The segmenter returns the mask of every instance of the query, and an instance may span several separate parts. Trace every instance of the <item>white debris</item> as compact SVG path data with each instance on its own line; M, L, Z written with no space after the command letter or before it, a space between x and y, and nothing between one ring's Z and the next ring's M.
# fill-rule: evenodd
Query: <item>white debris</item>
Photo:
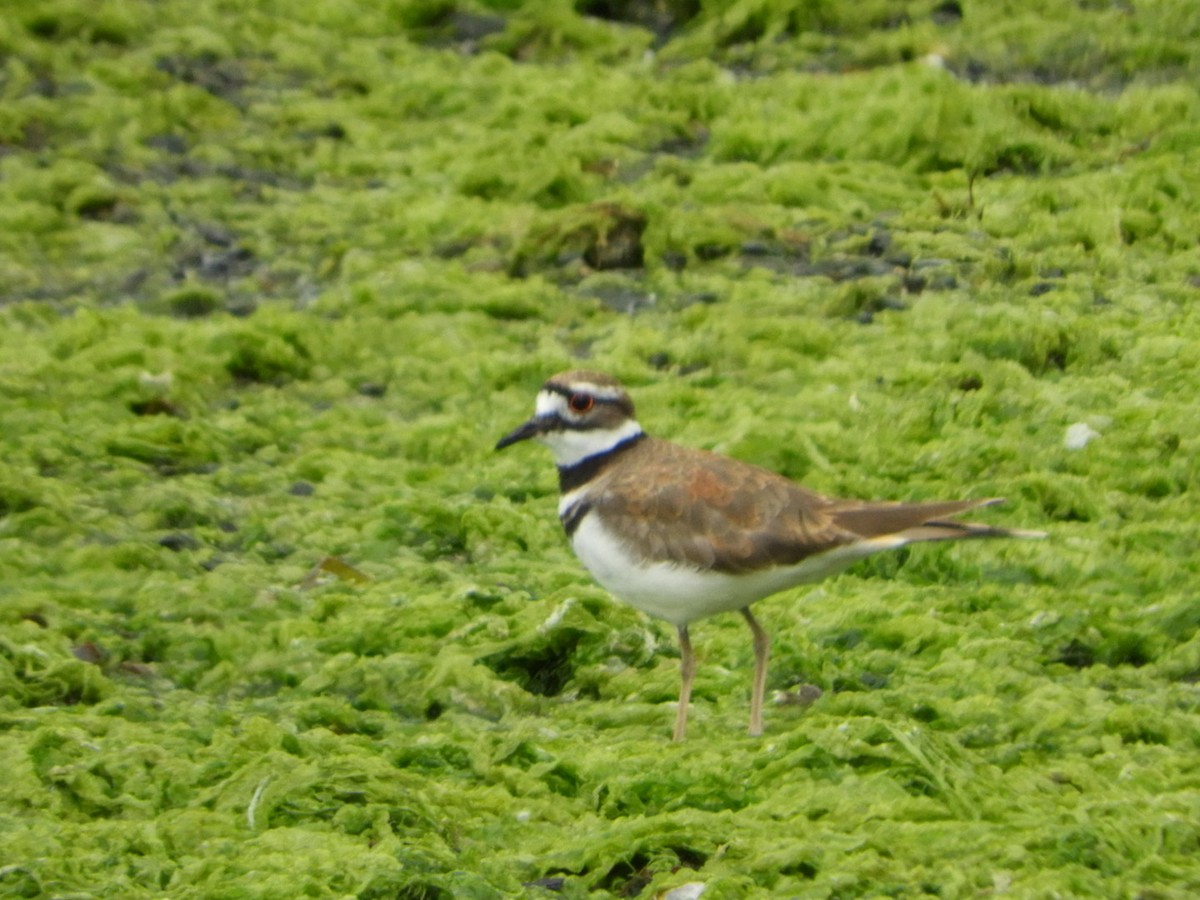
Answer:
M658 895L661 900L695 900L701 896L706 888L706 884L701 882L690 882L666 891Z
M159 373L151 373L147 371L143 371L139 373L139 385L146 390L161 394L169 392L173 385L173 375L170 371L166 371Z
M574 598L569 598L554 609L544 622L539 626L538 631L544 633L552 630L557 627L568 612L573 606L575 602Z
M1064 439L1064 446L1070 450L1079 450L1085 448L1089 442L1102 436L1099 431L1094 430L1087 422L1077 422L1067 427Z

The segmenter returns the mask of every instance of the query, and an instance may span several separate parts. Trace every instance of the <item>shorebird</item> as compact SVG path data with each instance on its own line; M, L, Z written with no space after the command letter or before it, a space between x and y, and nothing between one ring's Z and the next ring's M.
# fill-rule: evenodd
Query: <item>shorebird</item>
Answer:
M843 499L824 496L778 474L743 461L651 437L639 426L629 394L616 379L598 372L572 371L556 374L541 385L533 417L497 442L497 450L531 438L548 447L558 468L560 487L559 518L576 554L597 581L619 599L676 627L681 651L681 688L673 739L684 739L696 662L687 628L696 620L725 611L739 611L752 631L755 660L749 732L760 736L770 640L749 608L755 601L797 585L819 581L868 556L916 542L1005 537L1044 538L1044 533L956 521L954 516L1003 501L995 498L905 503Z

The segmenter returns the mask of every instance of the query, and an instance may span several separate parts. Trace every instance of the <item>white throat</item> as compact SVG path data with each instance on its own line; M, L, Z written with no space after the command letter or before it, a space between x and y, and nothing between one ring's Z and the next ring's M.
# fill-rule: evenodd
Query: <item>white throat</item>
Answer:
M538 436L537 440L549 448L557 466L561 468L570 467L590 457L603 453L643 432L637 420L627 419L618 426L610 429L568 430L551 432Z

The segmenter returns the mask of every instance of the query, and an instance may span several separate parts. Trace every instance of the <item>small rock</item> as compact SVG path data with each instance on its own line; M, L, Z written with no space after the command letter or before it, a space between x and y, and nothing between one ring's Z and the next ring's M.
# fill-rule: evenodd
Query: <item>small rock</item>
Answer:
M387 385L380 382L367 381L360 383L357 387L357 392L363 396L377 398L383 397L386 393L387 389Z
M801 684L791 691L776 691L773 695L773 700L777 705L786 706L797 706L806 707L819 700L824 693L819 686L808 684Z
M958 0L944 0L933 8L930 15L933 22L939 25L948 25L958 23L963 18L963 9Z
M687 262L687 256L683 253L676 251L664 251L661 256L661 260L663 264L668 270L676 272L681 271L686 268Z
M106 654L98 645L90 641L71 647L72 654L78 659L89 664L98 665L104 661Z
M158 544L174 552L197 549L201 546L199 541L192 535L182 532L176 532L166 535L158 540Z

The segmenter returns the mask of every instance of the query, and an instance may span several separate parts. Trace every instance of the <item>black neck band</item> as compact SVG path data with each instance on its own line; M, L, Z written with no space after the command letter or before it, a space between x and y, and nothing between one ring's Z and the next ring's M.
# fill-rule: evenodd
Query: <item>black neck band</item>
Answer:
M560 493L565 494L586 484L617 458L635 445L645 437L644 431L638 433L618 443L606 450L588 457L570 466L558 466Z

